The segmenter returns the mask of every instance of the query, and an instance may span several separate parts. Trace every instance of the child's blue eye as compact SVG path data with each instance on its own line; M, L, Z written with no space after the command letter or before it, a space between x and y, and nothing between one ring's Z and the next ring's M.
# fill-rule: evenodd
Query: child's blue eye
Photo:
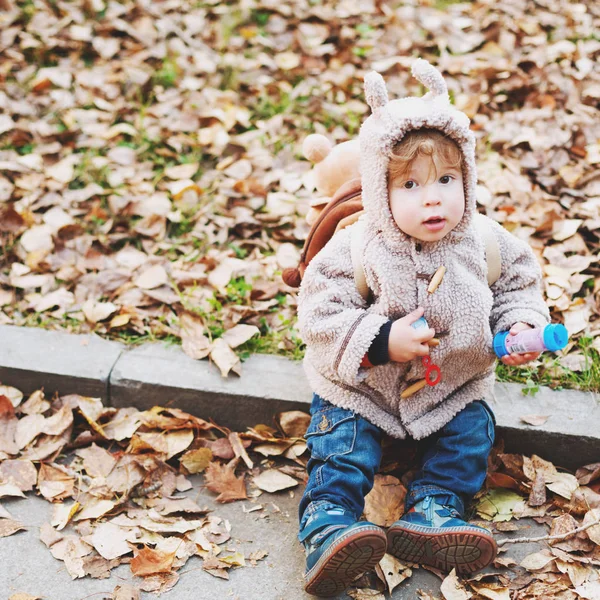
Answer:
M452 179L452 177L448 175L447 175L440 177L440 182L444 184L450 183L450 182Z

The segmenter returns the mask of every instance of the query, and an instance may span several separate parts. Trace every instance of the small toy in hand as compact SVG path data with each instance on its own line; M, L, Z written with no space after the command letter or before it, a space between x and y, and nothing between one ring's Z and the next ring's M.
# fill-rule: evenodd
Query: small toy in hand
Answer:
M560 324L549 324L542 328L535 328L522 331L515 335L511 335L508 331L501 332L495 335L493 342L494 351L499 359L510 354L549 351L557 351L563 349L566 345L568 341L568 332L564 325Z
M441 382L441 371L439 367L433 363L428 356L422 356L422 365L426 370L425 377L426 383L430 386L434 386ZM421 317L411 325L414 329L429 328L429 326L424 317Z

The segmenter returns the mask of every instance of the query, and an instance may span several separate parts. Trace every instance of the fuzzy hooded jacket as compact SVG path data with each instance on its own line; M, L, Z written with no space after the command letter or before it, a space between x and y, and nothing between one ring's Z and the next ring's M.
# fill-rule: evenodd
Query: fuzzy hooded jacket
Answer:
M493 336L521 321L538 328L549 324L549 312L541 293L541 269L530 247L490 219L500 249L502 266L500 277L492 287L488 287L484 241L474 226L476 174L474 134L470 131L468 117L451 105L445 83L440 73L426 61L418 58L412 66L412 74L430 90L423 96L389 101L383 77L373 71L365 79L366 100L373 111L361 127L359 137L365 228L361 255L367 282L374 296L367 305L356 288L350 246L352 226L337 233L307 266L299 293L299 330L307 347L304 366L312 390L332 404L355 411L393 437L421 439L439 430L470 402L491 397L494 380L495 355L492 347ZM403 233L392 218L388 196L388 164L392 149L408 131L425 127L438 129L454 140L463 154L463 178L466 204L463 218L454 229L438 242L422 242ZM360 364L380 332L392 320L399 319L420 306L425 308L424 316L441 344L430 349L430 360L441 368L441 383L426 387L404 400L401 391L426 376L420 357L408 363L389 362L366 369ZM432 276L442 264L447 270L435 293L426 292Z

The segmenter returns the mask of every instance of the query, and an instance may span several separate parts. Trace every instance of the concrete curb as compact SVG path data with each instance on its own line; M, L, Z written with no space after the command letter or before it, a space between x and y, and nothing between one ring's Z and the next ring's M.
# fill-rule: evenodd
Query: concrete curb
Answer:
M59 332L0 325L0 383L17 387L28 393L43 387L47 395L74 393L99 397L106 403L116 407L133 406L143 410L156 405L174 406L237 430L260 423L271 424L275 413L288 410L309 410L311 394L300 363L269 355L255 355L243 364L243 377L222 378L217 368L207 361L196 361L184 354L180 347L152 344L129 349L118 343L104 340L94 335L77 335ZM567 390L557 392L544 387L534 396L523 396L521 385L497 383L490 403L496 415L498 435L504 438L506 451L538 455L567 468L600 461L600 399L596 393ZM521 415L548 415L548 420L541 426L529 426L520 420Z

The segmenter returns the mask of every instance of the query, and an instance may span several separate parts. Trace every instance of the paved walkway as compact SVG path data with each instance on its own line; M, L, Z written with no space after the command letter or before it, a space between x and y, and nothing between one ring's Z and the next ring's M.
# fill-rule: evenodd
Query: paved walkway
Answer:
M201 477L195 477L194 489L186 493L202 507L209 506L217 515L230 520L232 538L223 548L239 550L246 556L257 550L268 551L267 558L258 562L256 567L249 566L230 570L230 581L215 578L201 569L202 561L195 556L180 570L180 579L174 589L161 596L167 600L305 600L312 597L302 591L302 577L304 562L303 552L296 539L296 511L302 488L298 486L292 497L289 493L265 494L254 500L221 505L213 501L214 496L201 488ZM39 527L50 520L51 505L44 500L30 495L26 500L2 501L13 517L28 527L27 531L0 540L0 599L6 600L15 592L23 592L49 600L109 600L115 587L127 583L136 586L136 579L132 576L128 564L113 570L110 579L71 579L62 562L54 559L47 548L39 539ZM392 599L416 600L418 588L428 591L438 598L440 581L435 574L418 568L411 577L393 591ZM506 555L518 560L542 547L531 544L511 545ZM511 535L528 536L544 535L544 528L532 521L521 521L523 528ZM251 512L243 512L257 504L263 505L263 509ZM142 597L146 600L153 598L154 594L144 593ZM338 598L348 598L344 593Z

